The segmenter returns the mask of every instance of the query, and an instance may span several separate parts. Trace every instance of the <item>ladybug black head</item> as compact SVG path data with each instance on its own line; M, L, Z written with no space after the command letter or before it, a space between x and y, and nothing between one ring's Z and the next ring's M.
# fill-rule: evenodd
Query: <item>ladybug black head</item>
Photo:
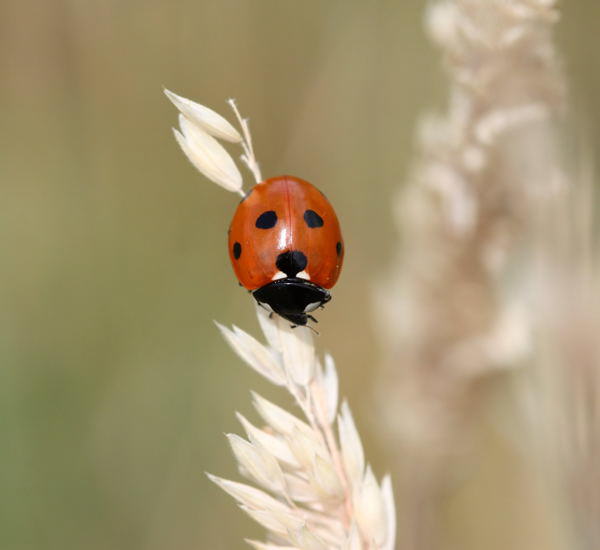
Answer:
M321 287L304 279L292 277L287 277L272 282L254 291L253 295L259 304L267 305L276 313L296 325L306 325L311 316L307 314L326 303L331 299L330 293Z

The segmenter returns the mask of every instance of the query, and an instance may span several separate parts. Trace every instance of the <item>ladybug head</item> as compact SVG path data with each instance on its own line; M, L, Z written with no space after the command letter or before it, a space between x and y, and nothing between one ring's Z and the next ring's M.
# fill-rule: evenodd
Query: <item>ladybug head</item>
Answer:
M332 299L330 293L321 287L304 279L292 277L286 277L272 282L254 291L253 295L259 304L267 306L274 312L296 325L306 325L310 317L309 313Z

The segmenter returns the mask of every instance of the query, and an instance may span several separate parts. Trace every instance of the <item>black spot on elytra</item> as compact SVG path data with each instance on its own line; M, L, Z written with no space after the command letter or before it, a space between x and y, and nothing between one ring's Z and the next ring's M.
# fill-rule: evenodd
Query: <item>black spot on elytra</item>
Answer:
M305 269L307 265L307 258L301 251L288 251L278 255L275 266L289 277L295 277L297 274Z
M240 243L239 242L235 242L233 246L233 255L236 260L240 258L242 251L242 247Z
M314 211L309 209L304 212L304 219L309 228L313 228L322 227L324 223L322 218Z
M255 226L261 229L269 229L275 226L277 222L277 216L275 211L270 210L264 212L256 219Z
M337 256L341 256L343 248L342 243L338 241L336 245L336 250Z

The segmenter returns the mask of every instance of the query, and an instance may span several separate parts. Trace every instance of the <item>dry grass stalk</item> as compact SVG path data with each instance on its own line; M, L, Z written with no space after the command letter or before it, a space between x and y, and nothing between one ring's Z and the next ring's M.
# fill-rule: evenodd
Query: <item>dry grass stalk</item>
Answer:
M556 158L553 128L563 104L564 88L552 39L552 28L558 17L553 0L447 0L433 4L425 17L429 34L442 50L451 85L447 112L423 118L419 129L419 152L408 184L397 205L396 216L403 241L402 253L378 303L378 313L384 313L381 331L385 336L387 373L379 402L387 407L386 422L405 466L403 502L408 508L399 514L407 521L405 546L412 549L430 546L423 532L430 530L423 508L430 512L437 492L442 486L449 455L464 448L463 435L474 410L476 384L483 376L520 363L531 351L530 320L520 298L519 279L509 277L519 255L526 247L531 234L531 220L536 218L536 200L553 191L561 180L560 169L547 159Z
M262 489L210 475L210 479L233 497L244 511L268 531L268 542L248 541L255 549L264 550L393 550L395 541L395 510L390 477L385 475L380 485L365 460L363 447L348 404L344 402L338 412L338 378L333 359L326 354L323 364L317 357L311 330L306 327L291 328L290 323L257 307L258 318L267 342L266 346L238 327L218 326L224 337L242 360L272 383L287 390L303 413L304 421L254 393L254 404L265 425L259 428L237 413L248 439L232 434L227 436L241 473ZM221 116L205 107L166 91L168 96L181 112L180 123L181 132L175 130L176 139L193 165L208 178L226 189L243 195L241 176L233 160L215 138L241 143L244 151L241 158L260 185L261 175L254 153L247 121L241 117L232 99L230 104L242 128L242 136Z

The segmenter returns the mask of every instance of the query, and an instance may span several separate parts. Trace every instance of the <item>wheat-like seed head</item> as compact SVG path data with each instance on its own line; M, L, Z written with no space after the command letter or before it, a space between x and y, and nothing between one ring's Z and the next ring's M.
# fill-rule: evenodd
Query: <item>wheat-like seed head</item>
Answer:
M267 341L266 346L236 326L229 328L217 325L235 352L252 368L274 384L284 387L292 396L305 417L301 419L254 393L254 405L264 424L260 429L238 413L247 440L232 434L227 436L242 474L264 490L259 490L249 486L210 476L213 481L237 500L244 511L268 530L273 545L249 541L255 548L340 549L376 549L393 550L395 535L395 511L390 479L387 475L379 485L370 467L365 462L363 447L348 404L344 402L338 412L338 379L333 359L327 354L323 362L316 356L312 332L305 327L291 328L288 322L257 307L258 318ZM337 438L334 427L337 422Z
M377 301L377 311L389 356L389 377L382 386L383 393L394 391L398 401L407 406L406 414L399 414L396 407L390 408L386 423L407 446L434 449L442 456L456 448L455 441L474 395L469 390L485 375L524 362L532 348L532 321L523 282L513 275L522 250L527 246L541 202L565 182L557 156L554 127L563 110L565 87L552 38L553 25L558 16L554 0L445 0L429 4L425 19L430 38L441 48L451 86L446 111L423 117L418 130L418 154L408 181L397 203L396 218L402 237L402 252ZM392 399L381 398L383 405Z
M399 476L402 494L403 548L429 548L438 546L431 510L437 510L439 495L447 488L455 457L465 454L483 394L481 380L490 374L526 364L535 345L531 302L526 272L533 227L540 213L540 205L564 183L554 129L563 111L565 86L552 34L558 15L554 0L440 0L427 4L425 22L430 39L440 48L449 82L448 104L443 111L423 117L417 132L417 154L407 184L402 187L394 213L403 245L388 279L378 287L377 318L387 354L380 400L393 448L402 458Z

